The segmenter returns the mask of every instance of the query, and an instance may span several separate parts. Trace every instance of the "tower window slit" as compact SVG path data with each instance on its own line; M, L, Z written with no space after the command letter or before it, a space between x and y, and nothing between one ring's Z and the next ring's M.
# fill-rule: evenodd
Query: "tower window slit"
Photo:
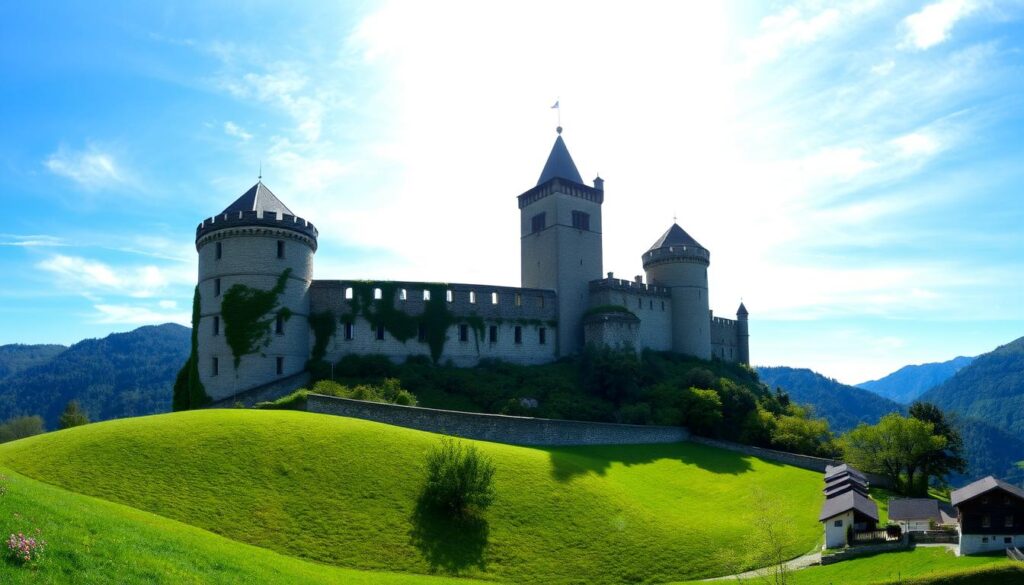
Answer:
M382 298L382 289L378 288L375 288L373 293L374 297L374 300L381 300Z
M215 256L218 261L222 258L222 242L217 242L215 246L215 252L216 252Z
M423 300L426 301L430 301L431 299L431 294L429 290L424 290L423 293Z
M459 324L459 342L468 342L468 330L469 328L467 324Z
M284 335L284 325L285 321L284 316L279 314L276 318L275 325L275 333L278 335Z
M284 366L284 357L276 357L276 371L277 375L283 374Z
M496 292L492 292L491 295L491 304L498 304L499 300L498 299L498 293Z
M399 298L402 302L407 300L407 289L403 288L399 290Z
M221 292L221 279L217 278L214 282L214 290L215 288L214 295L216 296L220 296Z
M277 240L277 258L281 259L285 257L285 242L282 240Z
M516 326L514 330L514 341L517 345L522 343L522 326Z
M349 287L346 287L344 293L344 298L347 300L351 300L353 297L353 288Z
M489 328L489 343L497 343L498 339L498 327L495 325L491 325Z
M213 333L214 337L219 335L220 324L220 320L219 316L214 316L213 319Z

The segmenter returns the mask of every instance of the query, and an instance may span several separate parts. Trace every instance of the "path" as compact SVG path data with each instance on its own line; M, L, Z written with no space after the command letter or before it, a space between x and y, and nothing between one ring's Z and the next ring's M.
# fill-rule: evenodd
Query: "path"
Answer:
M786 562L785 567L791 571L803 569L812 566L819 565L821 560L821 552L814 552L798 557ZM704 581L715 581L731 579L746 579L761 576L767 574L771 571L772 567L764 567L764 568L753 570L738 574L722 576L703 580Z

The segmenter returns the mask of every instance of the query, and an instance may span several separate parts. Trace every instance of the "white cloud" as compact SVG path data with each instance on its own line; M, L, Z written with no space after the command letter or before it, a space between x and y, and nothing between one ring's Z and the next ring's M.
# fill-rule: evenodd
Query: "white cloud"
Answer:
M920 50L924 50L939 44L948 39L955 24L962 19L974 12L979 7L977 2L970 0L943 0L925 7L921 10L907 17L904 21L908 29L906 42Z
M171 322L189 326L192 318L188 312L180 311L169 311L172 307L159 307L165 310L157 310L146 306L115 304L96 304L94 307L96 311L91 320L95 323L102 324L141 325Z
M880 76L885 76L890 74L894 69L896 64L894 60L891 59L884 62L878 64L874 66L872 66L871 71L874 74Z
M227 135L236 137L244 141L248 141L254 136L243 128L231 121L226 121L224 124L224 130Z
M35 235L26 235L0 234L0 246L24 247L28 248L41 247L61 247L68 246L64 239L56 236L46 235L41 234Z
M56 277L61 286L84 295L110 294L140 298L150 297L165 291L174 284L194 283L195 278L189 269L180 267L165 268L152 265L121 267L114 267L105 263L84 258L57 254L48 258L36 265L42 270Z
M158 306L163 309L175 309L177 306L177 302L172 300L162 300L158 302Z
M935 154L941 150L942 146L936 136L923 132L913 132L894 139L891 142L899 151L902 155L907 157L930 156Z
M49 156L43 164L53 173L70 179L87 189L96 189L122 183L126 180L125 174L111 153L102 151L94 146L90 146L83 150L75 151L62 146L58 150Z

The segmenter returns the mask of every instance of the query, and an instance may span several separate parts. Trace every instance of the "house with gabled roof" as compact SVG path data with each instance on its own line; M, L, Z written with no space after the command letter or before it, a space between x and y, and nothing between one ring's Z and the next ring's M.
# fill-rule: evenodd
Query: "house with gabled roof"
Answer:
M958 531L961 536L957 554L966 555L1024 546L1024 490L1018 487L990 476L988 476L951 493L951 504L956 508Z
M818 518L824 525L825 548L839 548L848 545L848 534L852 532L861 532L874 530L879 520L877 504L868 496L868 485L864 474L846 464L826 467L824 494L826 498Z
M920 532L943 526L956 525L955 511L951 514L938 500L931 498L899 498L888 500L888 517L890 521L895 523L901 527L902 532Z

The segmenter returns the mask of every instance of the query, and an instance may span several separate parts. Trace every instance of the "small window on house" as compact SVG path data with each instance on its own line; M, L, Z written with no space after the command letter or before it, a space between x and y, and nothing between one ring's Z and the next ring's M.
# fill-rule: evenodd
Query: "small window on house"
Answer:
M281 259L285 257L285 242L281 240L277 240L277 258Z
M430 301L431 299L431 294L429 290L424 290L423 293L423 300L426 301Z
M514 341L517 345L522 343L522 326L516 326L514 330Z
M219 361L217 357L213 357L212 360L212 376L217 376L219 373Z
M1007 515L1004 519L1004 527L1009 528L1013 527L1014 525L1014 519L1013 515Z
M471 304L475 304L477 302L476 293L475 291L470 291L469 294L469 301Z
M344 336L345 340L352 340L354 337L354 327L353 323L345 323L344 328Z
M514 298L514 305L518 307L522 305L522 297L521 293L515 293Z
M402 302L407 300L407 289L403 288L399 290L399 298Z
M573 211L572 214L573 227L578 229L585 230L589 230L590 226L590 221L589 223L590 215L580 211Z
M213 319L213 333L214 337L219 335L220 324L220 320L219 316L214 316Z
M381 300L382 298L382 289L378 288L374 288L374 300Z
M489 343L496 343L498 340L498 327L495 325L491 325L489 328Z
M991 519L990 515L986 514L982 516L982 527L986 528L991 527Z
M284 335L284 325L285 321L284 316L279 314L276 318L275 325L275 333L278 335Z
M540 328L539 329L539 344L541 345L545 345L546 343L546 328L542 327Z
M459 342L468 342L468 324L459 324Z
M284 357L276 357L276 371L277 375L283 374L284 366Z
M842 527L843 525L843 521L842 519L838 519L834 521L834 526L837 527Z
M982 543L985 544L986 544L989 542L989 538L987 537L983 537L982 539Z
M427 330L425 324L420 324L417 329L418 341L422 343L427 341Z
M491 295L491 304L498 304L499 301L497 292L492 292Z
M214 290L215 288L214 295L216 296L220 296L221 292L221 279L217 278L214 282Z
M546 225L546 214L542 212L533 216L531 222L531 232L536 233L545 229Z
M450 303L453 302L453 291L449 289L450 290L446 290L446 301Z
M218 261L222 258L222 242L217 242L215 246L215 250L216 252L215 256Z
M353 297L353 288L349 287L346 287L344 293L344 298L347 300L351 300Z
M1003 539L1004 544L1012 544L1012 537L1004 537L1004 541Z
M384 337L385 331L384 325L378 325L376 328L376 339L379 340L384 340L385 336Z

